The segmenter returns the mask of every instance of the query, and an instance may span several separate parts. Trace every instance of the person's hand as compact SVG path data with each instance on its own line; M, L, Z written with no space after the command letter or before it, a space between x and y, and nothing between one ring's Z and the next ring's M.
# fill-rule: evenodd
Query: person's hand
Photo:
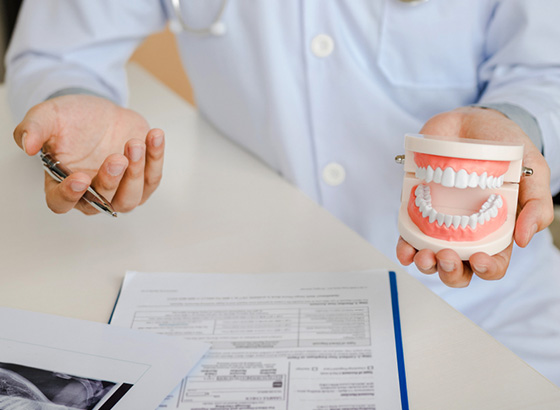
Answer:
M75 207L86 214L94 214L99 211L80 199L90 185L98 192L110 201L117 212L127 212L146 201L159 184L162 173L164 146L164 134L162 130L150 129L145 119L134 111L120 107L105 99L87 95L69 95L54 98L39 104L30 109L23 120L14 131L14 140L29 155L36 155L42 147L74 172L61 183L55 181L45 172L45 185L46 201L49 208L56 213L65 213Z
M523 165L534 170L534 174L529 177L522 177L519 188L518 213L513 237L518 246L526 247L535 233L544 229L552 222L554 216L552 198L549 185L550 181L550 170L543 156L518 125L496 110L471 107L465 107L437 115L429 120L420 131L421 134L436 135L510 142L524 144L524 152ZM409 265L414 262L419 270L427 275L438 272L442 282L451 287L465 287L470 283L473 273L485 280L499 280L505 275L510 259L513 246L513 242L503 251L493 256L481 252L473 254L468 261L463 262L455 252L447 248L436 253L428 249L416 250L401 237L397 245L397 256L402 265Z

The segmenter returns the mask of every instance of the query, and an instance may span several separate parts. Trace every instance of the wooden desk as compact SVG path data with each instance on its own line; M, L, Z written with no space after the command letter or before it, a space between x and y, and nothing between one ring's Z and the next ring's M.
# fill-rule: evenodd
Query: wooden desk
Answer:
M102 215L86 217L74 211L66 215L54 215L44 204L42 169L38 159L25 157L9 136L14 128L5 103L5 89L0 87L0 128L4 137L0 142L0 168L3 178L0 200L0 259L2 263L0 278L0 305L102 322L108 321L125 270L193 272L266 272L346 271L388 267L399 271L399 287L406 367L411 408L431 410L474 409L560 409L560 391L509 351L378 252L364 240L253 157L220 136L199 118L190 106L136 66L131 66L131 107L145 115L151 124L167 130L167 154L162 185L150 201L130 214L121 214L117 220Z

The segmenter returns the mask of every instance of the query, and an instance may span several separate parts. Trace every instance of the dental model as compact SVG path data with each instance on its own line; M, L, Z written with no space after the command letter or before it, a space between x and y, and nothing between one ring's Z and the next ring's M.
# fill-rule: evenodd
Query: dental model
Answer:
M453 249L464 261L477 252L484 252L493 255L503 250L511 243L516 215L518 190L522 169L523 146L504 143L477 140L406 134L405 139L405 155L396 158L404 161L405 172L399 217L399 232L406 241L417 249L430 249L435 252L447 248Z

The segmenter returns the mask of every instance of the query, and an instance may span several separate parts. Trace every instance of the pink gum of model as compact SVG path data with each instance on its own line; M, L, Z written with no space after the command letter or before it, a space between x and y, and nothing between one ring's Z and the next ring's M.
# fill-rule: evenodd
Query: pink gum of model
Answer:
M402 237L417 249L430 249L435 252L447 248L455 250L464 261L474 253L483 252L493 255L504 249L511 243L516 216L518 187L521 174L523 146L503 143L464 139L406 134L405 139L405 172L399 217L399 230Z

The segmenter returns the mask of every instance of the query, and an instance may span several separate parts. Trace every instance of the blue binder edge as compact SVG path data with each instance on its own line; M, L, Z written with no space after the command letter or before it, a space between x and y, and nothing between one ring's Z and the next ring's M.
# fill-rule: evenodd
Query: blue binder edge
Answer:
M400 321L400 316L398 300L397 280L395 271L389 271L390 288L391 294L395 339L397 362L399 378L399 383L402 407L403 410L409 410L408 396L407 389L405 367L402 340L402 335Z
M118 302L121 294L122 288L122 283L121 286L119 289L116 299L108 321L108 325L109 323L110 325Z

